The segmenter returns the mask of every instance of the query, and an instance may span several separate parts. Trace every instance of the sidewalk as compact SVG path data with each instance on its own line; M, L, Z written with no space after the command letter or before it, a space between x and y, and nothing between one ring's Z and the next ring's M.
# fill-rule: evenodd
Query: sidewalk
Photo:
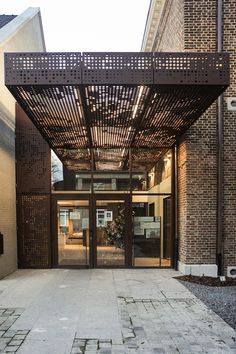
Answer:
M52 270L20 270L0 281L0 353L39 354L66 354L75 353L93 354L97 353L110 354L140 353L144 354L161 353L173 354L177 353L190 354L202 353L219 354L236 353L235 346L235 334L233 329L229 326L213 312L209 310L190 292L176 280L171 278L179 273L172 270L142 269L116 269L74 270L54 269Z

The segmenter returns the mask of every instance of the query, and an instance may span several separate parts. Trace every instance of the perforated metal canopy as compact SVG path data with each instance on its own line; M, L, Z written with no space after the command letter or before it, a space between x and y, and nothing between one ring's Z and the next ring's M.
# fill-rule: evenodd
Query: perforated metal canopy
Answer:
M133 168L138 169L149 169L168 148L172 147L177 140L229 85L229 58L227 54L205 53L201 54L189 53L5 53L5 84L59 157L68 168L82 170L94 169L101 170L121 170L127 167L128 151L132 149ZM91 154L95 161L95 166L91 166Z

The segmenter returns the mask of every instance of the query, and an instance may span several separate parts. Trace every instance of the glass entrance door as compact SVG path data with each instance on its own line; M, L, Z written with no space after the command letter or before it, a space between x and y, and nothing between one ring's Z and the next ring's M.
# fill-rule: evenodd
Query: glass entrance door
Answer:
M89 239L90 235L89 220L89 200L57 200L57 214L58 226L57 224L58 232L58 265L63 266L89 266L89 250L90 244Z
M125 201L123 200L96 200L96 212L95 216L96 220L95 229L95 264L98 266L125 266L125 256L127 244L127 223Z

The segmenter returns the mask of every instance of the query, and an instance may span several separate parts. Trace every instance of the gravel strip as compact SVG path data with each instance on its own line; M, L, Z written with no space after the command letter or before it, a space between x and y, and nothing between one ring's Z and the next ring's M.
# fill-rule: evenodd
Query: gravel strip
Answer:
M233 328L236 330L236 286L216 287L212 287L184 281L179 280L181 283L183 285L189 290L205 304L217 314L226 322Z

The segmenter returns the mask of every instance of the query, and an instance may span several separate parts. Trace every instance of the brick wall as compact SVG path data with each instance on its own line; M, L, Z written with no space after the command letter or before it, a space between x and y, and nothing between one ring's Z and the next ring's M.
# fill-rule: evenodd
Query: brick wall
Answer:
M185 141L185 137L184 135L179 143L178 150L178 228L179 226L178 234L182 237L179 237L179 256L181 260L186 259L188 254L188 240L186 236L187 230L186 232L187 220L187 190L186 169L187 153Z
M178 144L178 206L179 260L186 264L216 263L217 208L217 132L217 103L215 103L190 129L181 139ZM166 0L162 18L159 24L155 44L154 51L179 51L202 52L217 52L217 0L180 0L174 1ZM225 266L236 264L236 166L235 162L236 154L236 113L228 112L226 106L226 99L224 99L224 110L223 114L224 120L224 174L222 215L224 239L224 256ZM236 11L235 0L224 0L224 34L223 49L231 54L231 85L224 97L236 96Z
M216 23L217 9L217 0L199 0L195 1L191 0L184 0L184 45L185 51L213 52L216 51L217 21Z
M191 128L178 144L178 208L179 260L185 263L191 264L202 263L215 263L216 247L216 230L217 216L216 212L217 194L217 136L216 105L213 105ZM166 1L165 9L159 27L154 50L159 51L199 51L203 52L212 51L216 51L216 2L203 0L196 1L188 0L180 0L176 1Z
M181 232L181 227L182 219L179 220L179 234L183 244L186 244L187 250L183 253L180 247L180 261L189 264L214 264L216 261L216 243L217 221L217 108L215 103L189 130L185 136L186 154L186 178L187 182L186 195L186 207L181 205L181 193L185 193L180 180L179 191L180 189L179 209L186 208L186 223L185 232ZM216 18L217 10L216 6L217 2L210 0L201 0L197 1L185 0L184 7L184 47L185 51L206 52L215 52L217 43L217 27Z
M217 138L216 115L216 104L213 104L208 110L188 131L185 138L186 152L187 150L186 159L186 215L186 233L179 233L180 237L184 238L187 245L187 251L183 257L180 251L180 260L188 264L197 264L201 263L210 264L214 264L216 260L216 243L217 221ZM184 190L180 183L180 197ZM180 208L184 207L180 203ZM180 228L182 221L180 219Z
M157 35L154 41L154 46L153 51L169 52L176 51L184 51L184 33L183 29L184 19L184 0L166 0L165 3L159 27L157 33Z

